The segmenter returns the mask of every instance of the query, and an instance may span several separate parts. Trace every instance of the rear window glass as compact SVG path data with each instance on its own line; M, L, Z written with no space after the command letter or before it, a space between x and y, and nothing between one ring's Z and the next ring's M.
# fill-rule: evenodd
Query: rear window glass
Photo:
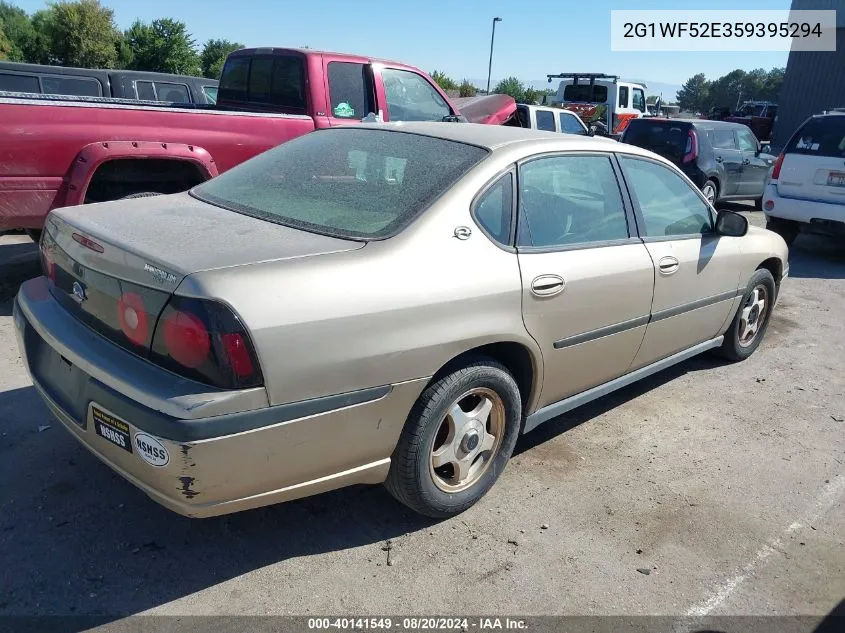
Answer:
M686 151L689 135L690 125L685 123L677 123L666 120L659 121L636 119L629 123L622 137L622 141L654 152L670 159L680 159Z
M135 83L136 93L139 100L155 101L156 97L152 82L148 81L136 81Z
M711 139L714 148L721 149L736 149L737 147L733 131L732 129L714 129L709 132L708 135Z
M0 73L0 90L14 92L40 93L40 88L38 78L34 76L22 75L7 73Z
M537 110L536 115L537 129L547 131L556 131L555 122L555 117L553 112L546 110Z
M299 56L285 55L257 57L235 57L226 62L221 76L218 92L218 101L235 101L271 104L292 112L305 112L305 78L303 60Z
M564 87L564 101L577 101L597 103L603 103L607 102L607 87L602 85L594 85L591 92L591 87L589 83L580 83L577 85L571 84Z
M183 84L179 84L167 82L154 82L157 97L159 101L178 103L190 103L190 98L187 86Z
M313 232L355 239L382 238L397 233L486 155L486 150L470 145L431 137L384 130L338 128L312 133L292 140L258 156L193 189L192 194L200 199L233 211Z
M787 153L832 157L845 157L845 114L811 118L790 141L786 149Z
M102 96L101 87L100 83L93 79L81 77L72 77L42 76L41 80L44 94L86 96L97 97Z
M360 63L338 62L330 62L327 66L327 72L331 104L331 116L338 118L356 118L360 119L375 111L372 86L366 66Z

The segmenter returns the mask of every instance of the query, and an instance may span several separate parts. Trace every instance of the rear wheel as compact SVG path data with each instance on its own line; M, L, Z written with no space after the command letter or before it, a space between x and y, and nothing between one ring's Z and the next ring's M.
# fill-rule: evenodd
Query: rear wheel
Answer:
M791 245L798 235L800 231L800 227L799 223L791 220L787 220L779 218L769 217L767 220L766 228L778 234L783 238L787 245Z
M768 326L777 291L775 281L770 271L765 269L761 269L756 271L751 278L739 308L719 350L720 355L732 361L741 361L749 357L759 346Z
M501 365L491 359L482 358L472 362L444 376L427 387L413 407L393 454L389 473L385 485L395 498L420 514L435 518L444 518L458 514L476 503L493 485L503 470L512 453L520 428L522 407L519 389L510 373Z
M705 197L711 205L715 206L718 196L718 185L712 180L708 179L705 183L702 188L702 192Z

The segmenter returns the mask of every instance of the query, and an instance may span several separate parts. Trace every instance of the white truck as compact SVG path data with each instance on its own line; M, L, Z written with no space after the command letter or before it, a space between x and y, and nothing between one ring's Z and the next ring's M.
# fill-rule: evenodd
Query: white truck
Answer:
M622 134L631 119L646 116L646 85L642 83L623 81L617 76L600 73L560 73L546 75L550 84L556 79L561 79L557 92L552 99L552 104L577 113L588 127L598 123L605 126L609 135L616 138Z

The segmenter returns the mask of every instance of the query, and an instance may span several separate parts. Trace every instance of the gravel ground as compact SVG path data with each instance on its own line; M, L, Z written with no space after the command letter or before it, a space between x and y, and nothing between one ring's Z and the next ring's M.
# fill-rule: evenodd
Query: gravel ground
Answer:
M504 476L482 502L459 517L438 524L421 519L400 507L380 487L348 489L278 506L207 520L187 520L159 507L79 447L42 406L21 364L13 332L10 299L21 281L39 271L34 248L23 235L0 236L0 548L0 615L49 614L102 614L114 619L123 614L521 614L826 615L845 597L845 505L845 256L840 245L801 235L791 253L791 272L762 348L747 362L732 365L701 356L558 419L522 439ZM761 214L746 214L760 224Z

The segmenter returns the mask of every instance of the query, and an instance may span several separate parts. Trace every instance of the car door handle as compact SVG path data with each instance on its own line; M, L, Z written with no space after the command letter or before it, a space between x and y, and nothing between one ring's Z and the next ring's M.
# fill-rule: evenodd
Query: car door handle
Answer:
M536 277L531 284L531 291L535 296L542 297L548 297L556 295L562 291L565 286L565 282L563 278L557 275L546 274Z
M723 160L722 156L716 156L715 159L715 161L719 163L723 162Z
M664 275L669 275L675 273L679 268L680 262L676 257L672 256L665 256L659 260L658 265L660 273Z

